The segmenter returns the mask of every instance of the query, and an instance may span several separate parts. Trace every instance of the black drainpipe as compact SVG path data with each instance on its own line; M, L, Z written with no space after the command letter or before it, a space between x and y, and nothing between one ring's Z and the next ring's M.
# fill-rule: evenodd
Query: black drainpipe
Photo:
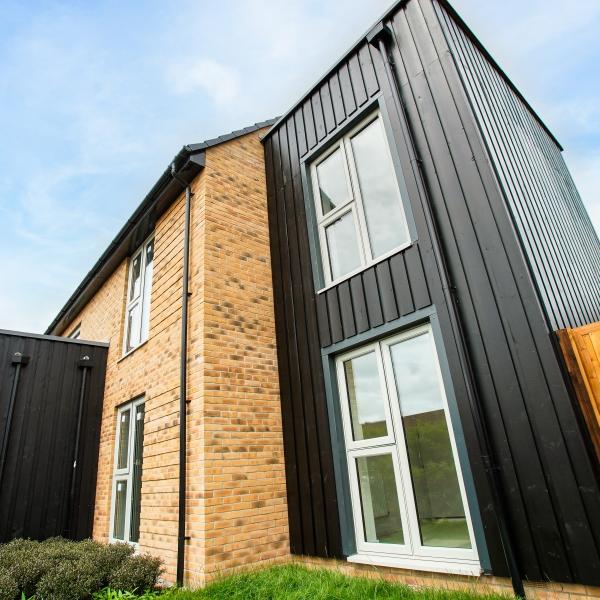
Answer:
M179 485L178 508L178 534L176 580L177 586L183 586L184 579L186 531L185 527L186 515L186 465L187 443L186 430L187 420L186 416L187 410L187 350L188 316L189 280L189 246L190 228L191 196L190 185L180 178L173 163L171 167L171 176L185 188L185 207L183 253L182 296L180 363L179 425Z
M490 489L493 505L504 554L510 574L513 590L516 596L525 599L525 591L508 523L505 505L498 479L499 469L495 462L485 417L477 396L474 374L470 359L466 349L466 338L456 303L455 290L451 283L449 272L442 249L433 209L430 203L426 179L421 167L422 163L417 156L417 151L409 120L402 103L399 83L393 65L393 59L386 45L386 41L394 42L394 35L390 27L381 22L367 34L367 41L379 50L388 80L392 88L394 99L398 104L398 110L403 113L416 162L419 166L420 178L425 190L424 213L435 259L439 269L445 300L454 334L458 342L457 346L466 386L479 444L483 453L482 458Z

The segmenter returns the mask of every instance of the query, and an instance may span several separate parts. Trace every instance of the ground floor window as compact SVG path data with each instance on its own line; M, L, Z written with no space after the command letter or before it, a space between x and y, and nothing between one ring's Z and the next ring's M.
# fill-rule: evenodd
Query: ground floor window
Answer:
M111 516L110 531L110 540L115 541L123 541L137 544L139 540L140 511L144 426L144 398L140 398L119 407L117 414L117 419Z
M452 564L471 564L473 571L479 565L460 467L434 340L430 326L426 325L341 355L336 361L357 547L357 553L366 557L387 557L387 564L411 565L420 561L430 568L437 563L449 565L445 570L451 570Z

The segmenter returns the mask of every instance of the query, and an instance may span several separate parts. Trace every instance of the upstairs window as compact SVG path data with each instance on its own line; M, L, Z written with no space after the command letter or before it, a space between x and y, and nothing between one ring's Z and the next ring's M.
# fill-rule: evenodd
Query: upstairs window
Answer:
M327 285L333 283L409 245L410 239L399 187L381 117L377 112L345 136L312 164L311 171L324 273Z
M150 316L150 305L153 269L154 239L150 239L143 244L130 259L128 284L124 344L124 353L128 353L148 339Z

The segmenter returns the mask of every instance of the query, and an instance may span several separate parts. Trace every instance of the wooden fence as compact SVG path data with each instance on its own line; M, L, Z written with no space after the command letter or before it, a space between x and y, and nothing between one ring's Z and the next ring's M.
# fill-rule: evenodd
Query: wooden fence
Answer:
M587 424L598 459L600 460L600 321L592 324L574 329L564 329L557 332L561 348L577 397L581 410Z

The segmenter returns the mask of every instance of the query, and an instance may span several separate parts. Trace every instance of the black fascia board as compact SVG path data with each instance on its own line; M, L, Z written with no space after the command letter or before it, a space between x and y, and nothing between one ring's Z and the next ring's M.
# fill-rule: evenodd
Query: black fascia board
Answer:
M179 177L189 183L200 173L205 163L204 151L193 149L187 144L174 158L152 188L67 301L45 332L46 335L61 333L64 328L98 290L123 260L134 251L151 232L158 218L183 190L180 184L172 177L171 164L175 163L175 168Z

